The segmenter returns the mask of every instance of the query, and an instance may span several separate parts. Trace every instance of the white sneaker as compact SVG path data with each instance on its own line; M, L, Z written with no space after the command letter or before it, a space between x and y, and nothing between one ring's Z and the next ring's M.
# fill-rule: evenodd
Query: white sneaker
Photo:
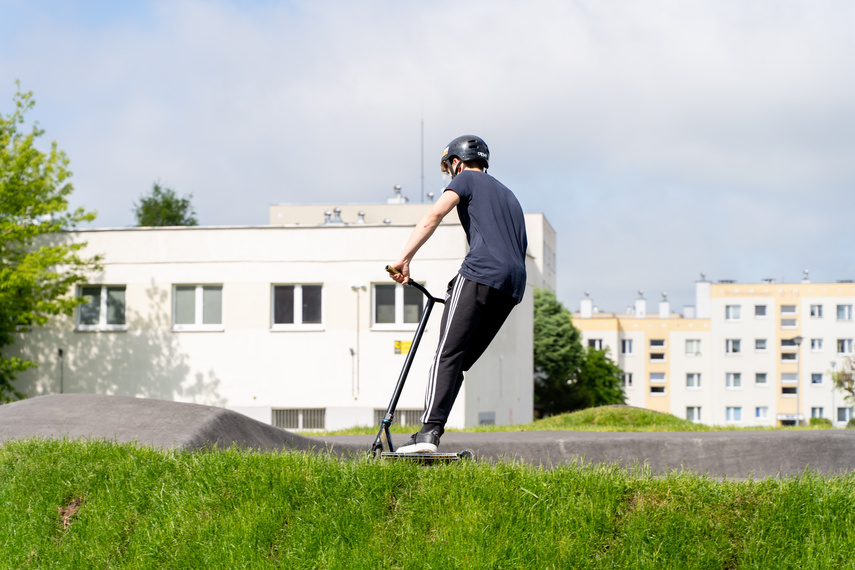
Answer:
M426 433L420 433L413 434L411 438L407 444L397 449L396 452L404 454L421 453L436 453L439 446L440 436L437 430L432 430Z

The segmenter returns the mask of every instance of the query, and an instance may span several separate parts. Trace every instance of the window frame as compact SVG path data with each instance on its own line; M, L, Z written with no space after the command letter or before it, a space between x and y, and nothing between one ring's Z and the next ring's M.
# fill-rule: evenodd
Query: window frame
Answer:
M743 388L742 379L742 372L726 372L725 375L725 386L726 390L740 390Z
M702 388L702 377L701 373L697 372L686 372L686 389L691 390L698 390ZM693 377L693 383L690 384L690 377Z
M725 350L726 355L738 355L742 354L741 345L741 339L725 339L726 343Z
M685 339L685 356L692 357L697 357L701 356L701 339ZM689 352L689 348L690 344L688 343L696 343L696 350L693 352Z
M686 420L695 423L701 423L701 406L686 406Z
M741 305L725 305L725 321L730 322L742 322L741 311Z
M423 314L426 307L426 300L423 294L414 287L408 287L419 294L421 301L421 307L419 313L419 318L414 322L404 322L405 312L405 289L408 286L383 282L383 283L371 283L371 330L388 331L413 331L417 329L418 322ZM390 286L394 287L395 299L394 311L395 317L395 322L391 323L379 323L376 321L377 315L377 291L379 286Z
M326 316L325 312L326 302L326 292L323 283L272 283L270 287L270 330L275 332L286 331L320 331L325 330ZM276 287L294 287L294 295L293 299L294 311L294 323L276 323ZM320 323L304 323L302 318L303 312L303 286L310 287L320 287Z
M75 330L82 332L124 332L128 330L127 319L127 285L92 284L78 285L77 292L77 298L83 297L83 289L88 288L100 288L99 311L99 322L96 324L85 324L81 323L81 310L85 303L82 303L75 308ZM106 322L109 314L109 295L108 293L110 289L121 289L124 294L124 298L123 317L124 323L120 324L110 324Z
M171 298L172 312L171 318L172 324L172 331L177 332L221 332L225 330L224 320L225 286L221 283L176 283L172 285L172 300ZM194 287L194 323L184 323L180 324L176 322L178 298L177 291L179 287ZM220 294L220 323L204 323L204 292L206 288L211 290L219 288Z
M742 406L726 406L726 410L725 419L726 423L733 424L742 423Z

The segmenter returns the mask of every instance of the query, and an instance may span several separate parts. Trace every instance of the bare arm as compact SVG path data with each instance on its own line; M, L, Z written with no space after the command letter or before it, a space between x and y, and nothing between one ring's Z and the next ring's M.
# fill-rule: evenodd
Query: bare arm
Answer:
M461 198L453 191L447 189L424 215L415 228L405 246L397 262L391 265L400 273L391 276L397 283L406 284L409 280L409 264L417 252L429 239L447 214L459 204Z

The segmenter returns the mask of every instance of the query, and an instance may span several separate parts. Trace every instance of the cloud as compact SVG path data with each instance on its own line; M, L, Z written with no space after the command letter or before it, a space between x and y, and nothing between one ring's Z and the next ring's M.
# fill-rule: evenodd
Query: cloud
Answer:
M483 0L450 6L394 2L209 2L179 0L145 3L128 13L35 12L30 3L15 5L21 29L7 29L9 44L0 54L0 75L21 78L38 102L34 115L72 159L77 202L100 211L98 226L131 225L131 205L157 178L191 195L203 224L264 224L269 203L383 201L399 183L410 198L419 200L422 159L420 125L424 121L425 189L442 189L436 155L452 137L470 131L484 136L493 150L493 173L517 192L526 210L544 212L559 234L559 295L570 306L589 288L604 309L623 309L639 288L673 290L687 303L700 270L715 278L756 279L785 273L798 279L803 265L832 280L852 271L850 248L836 237L847 222L855 171L855 74L855 39L849 29L855 7L845 1L618 1L614 2L538 0L524 4Z

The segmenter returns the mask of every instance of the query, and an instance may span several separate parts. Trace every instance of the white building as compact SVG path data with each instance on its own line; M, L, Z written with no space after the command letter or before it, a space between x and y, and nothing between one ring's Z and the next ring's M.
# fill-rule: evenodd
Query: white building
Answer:
M22 335L12 350L40 364L21 375L15 386L29 396L63 392L79 392L134 396L223 406L288 429L334 428L377 424L388 404L425 301L416 289L393 284L383 268L398 256L414 226L429 205L398 203L343 206L271 206L269 226L94 229L77 231L62 237L88 243L85 253L104 255L103 270L76 293L88 299L72 319L57 318L48 326ZM526 215L530 243L529 280L524 301L515 310L487 353L469 372L449 422L450 427L531 422L533 412L532 345L532 294L534 287L554 287L555 234L541 214ZM464 233L453 213L423 248L412 265L413 275L440 298L468 250ZM423 404L425 380L436 342L442 306L435 307L398 406L397 420L415 424Z
M698 281L696 285L696 306L688 309L686 317L671 312L667 299L660 301L657 313L648 314L646 300L638 299L631 314L597 313L590 298L582 301L581 309L573 319L586 345L609 348L612 356L625 373L625 389L628 404L669 413L698 422L720 425L765 426L803 424L811 417L827 418L840 427L852 417L852 406L844 401L844 394L832 389L831 373L853 354L855 286L852 282L812 283L807 279L799 283L738 283Z

